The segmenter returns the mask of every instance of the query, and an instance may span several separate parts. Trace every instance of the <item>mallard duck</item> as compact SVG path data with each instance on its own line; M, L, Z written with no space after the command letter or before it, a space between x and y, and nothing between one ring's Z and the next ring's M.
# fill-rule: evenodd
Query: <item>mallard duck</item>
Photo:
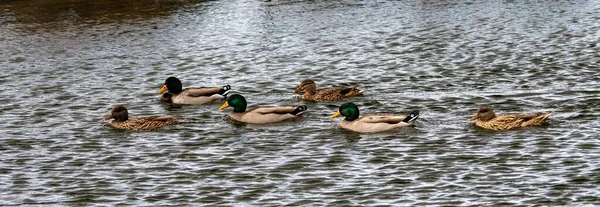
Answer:
M514 129L531 126L541 126L544 122L552 113L544 114L510 114L497 116L492 109L487 106L481 106L473 117L467 120L472 121L478 120L475 123L476 126L488 129L495 130L507 130Z
M413 111L407 116L382 115L376 116L369 116L359 117L359 108L353 103L349 102L341 105L336 113L335 113L329 117L333 118L337 117L341 115L345 117L343 121L338 124L342 128L361 133L373 133L382 132L402 127L411 126L416 119L418 118L419 114L417 111Z
M219 107L219 110L222 110L230 106L235 109L229 113L229 118L236 121L254 124L266 124L278 122L295 118L303 114L307 109L306 105L296 106L263 106L255 107L251 109L246 111L247 105L245 98L241 95L237 94L234 94L229 97L223 105Z
M317 90L316 84L313 80L309 79L304 79L300 84L292 93L298 93L303 92L302 99L306 101L336 101L345 99L350 97L357 96L362 94L363 90L358 89L355 87L347 88L343 87L333 88L328 88Z
M144 117L128 118L128 112L125 106L119 105L113 108L110 114L103 118L106 122L106 120L115 119L110 122L110 126L120 129L124 129L138 131L147 131L157 129L165 126L170 125L176 124L180 122L176 118L168 116L154 116Z
M157 92L160 94L164 94L167 90L170 95L161 97L161 101L169 103L180 104L204 104L219 100L225 99L227 94L231 88L229 85L227 85L220 87L197 87L182 89L182 84L180 80L175 77L168 77L165 81L164 86Z

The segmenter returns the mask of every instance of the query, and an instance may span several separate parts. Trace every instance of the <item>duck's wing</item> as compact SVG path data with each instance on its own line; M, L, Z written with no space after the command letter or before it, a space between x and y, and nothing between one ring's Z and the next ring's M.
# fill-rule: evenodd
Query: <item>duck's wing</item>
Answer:
M288 114L294 111L296 107L292 106L260 106L262 107L257 107L250 110L248 112L264 114Z
M360 95L363 93L363 90L361 90L356 87L351 87L353 88L341 88L340 93L345 97L351 97L355 96Z
M167 122L171 122L176 121L178 120L174 117L170 116L148 116L146 117L142 117L136 118L137 120L149 122L147 121Z
M266 124L273 123L290 119L295 118L302 114L306 110L306 106L300 106L296 107L290 106L270 106L272 107L264 106L254 108L242 113L238 113L232 112L229 114L230 118L237 121L255 124Z
M477 126L489 129L496 130L507 130L519 128L521 127L522 123L524 123L524 119L517 115L510 115L506 114L508 115L502 115L498 116L493 119L486 121L478 120L476 123Z
M547 113L549 114L535 114L535 116L528 116L526 120L522 125L523 127L532 126L539 126L543 124L549 117L552 113Z
M371 115L373 116L368 116L362 117L357 121L368 123L381 123L396 124L401 122L407 117L403 116L383 115Z
M314 96L311 98L315 100L328 101L333 101L342 99L346 98L345 94L342 93L342 88L327 88L319 90L318 90Z
M403 122L408 124L416 120L419 116L419 112L418 111L414 111L409 114L409 115L405 116L393 115L376 115L366 116L359 119L359 121L367 123L378 123L397 124Z
M222 88L220 87L197 87L193 88L186 88L180 93L190 97L213 96L211 95L219 94Z

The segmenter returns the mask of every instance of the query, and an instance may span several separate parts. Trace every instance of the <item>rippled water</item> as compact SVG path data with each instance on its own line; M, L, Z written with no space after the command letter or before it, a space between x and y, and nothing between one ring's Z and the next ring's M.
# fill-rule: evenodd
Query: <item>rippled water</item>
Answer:
M0 1L0 78L3 88L0 95L0 205L173 205L340 206L406 205L489 206L600 205L600 142L598 138L600 81L600 1L353 1L190 1L128 1L121 3L110 1ZM364 96L353 100L361 109L362 114L420 111L421 116L415 127L392 133L362 135L338 129L335 125L341 120L328 118L340 103L306 103L311 111L302 120L267 126L242 125L229 121L218 105L171 107L157 103L157 91L168 76L179 76L185 86L214 86L229 84L253 104L285 105L303 103L291 92L303 78L314 78L319 86L357 85L367 90ZM495 132L478 129L466 121L482 103L490 105L499 113L534 112L554 112L546 126L515 131ZM139 133L111 129L101 120L115 104L126 104L133 116L164 114L187 119L188 123L151 132Z

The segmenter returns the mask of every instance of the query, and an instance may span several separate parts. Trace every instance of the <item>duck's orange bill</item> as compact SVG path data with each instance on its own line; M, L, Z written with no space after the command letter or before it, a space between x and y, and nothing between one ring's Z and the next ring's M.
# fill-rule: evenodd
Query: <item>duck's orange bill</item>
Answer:
M110 114L106 116L106 118L105 116L103 120L105 120L105 121L113 118L112 115L113 114Z
M473 121L479 119L479 117L477 113L476 115L475 115L472 117L467 120L469 121Z
M330 118L334 118L340 116L341 114L339 110L337 112L330 116Z
M166 85L162 85L164 86L158 91L158 94L161 94L167 91L168 89Z
M228 102L225 102L224 104L219 107L219 110L225 109L225 108L229 107L229 106Z

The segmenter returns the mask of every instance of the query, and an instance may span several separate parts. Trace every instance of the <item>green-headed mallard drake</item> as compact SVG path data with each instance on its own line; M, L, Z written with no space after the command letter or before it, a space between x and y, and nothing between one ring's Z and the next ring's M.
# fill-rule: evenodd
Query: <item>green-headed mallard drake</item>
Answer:
M342 128L361 133L373 133L382 132L402 127L411 126L420 114L416 111L411 112L408 116L382 115L374 116L367 116L359 117L359 108L354 104L350 102L341 105L336 113L331 116L332 119L341 115L345 117L343 121L338 124Z
M229 113L229 118L235 121L248 123L255 124L266 124L278 122L295 118L303 114L307 109L306 105L296 106L261 106L255 107L249 110L246 110L247 106L247 102L243 96L238 94L234 94L228 97L226 101L219 109L220 110L224 109L230 106L235 109Z
M168 77L165 81L163 86L158 93L161 94L165 93L167 91L171 94L167 96L163 95L161 98L161 100L168 103L181 104L204 104L219 100L225 99L227 94L231 88L229 85L227 85L220 87L197 87L182 89L182 83L178 78L174 77Z
M363 91L358 89L355 87L347 88L343 87L333 88L328 88L317 90L316 84L313 80L309 79L304 79L300 84L292 93L303 93L302 99L306 101L334 101L343 100L355 96L361 95Z
M478 120L475 123L476 126L488 129L495 130L505 130L516 129L531 126L538 126L542 125L545 121L552 113L544 114L509 114L496 116L493 110L487 106L481 106L473 117L467 120L472 121Z
M169 116L153 116L143 117L129 118L127 108L121 105L118 105L113 108L110 114L105 117L104 120L115 119L110 122L110 126L120 129L124 129L138 131L148 131L160 128L169 125L180 123L176 118Z

